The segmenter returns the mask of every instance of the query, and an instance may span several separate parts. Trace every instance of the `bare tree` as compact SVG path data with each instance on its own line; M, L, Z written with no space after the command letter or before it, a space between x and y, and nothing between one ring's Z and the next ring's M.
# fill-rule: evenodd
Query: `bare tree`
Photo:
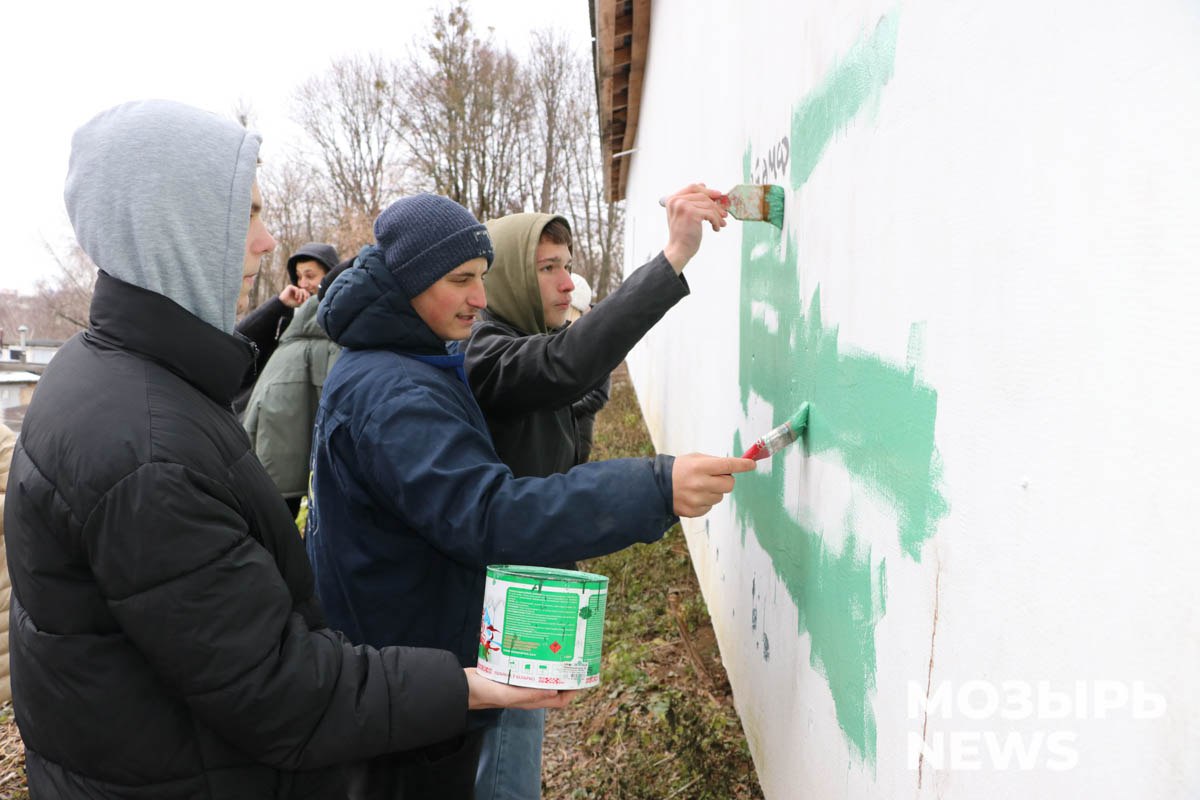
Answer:
M64 340L87 327L91 301L98 269L73 240L65 254L61 254L48 243L44 243L45 250L55 262L56 268L50 276L38 280L34 294L23 303L20 312L22 318L2 321L8 337L20 325L28 326L30 338Z
M25 326L34 338L39 338L42 327L40 321L47 318L44 308L36 294L21 294L14 290L0 290L0 346L9 346L19 341L21 326Z
M523 209L526 199L520 186L531 115L531 96L518 58L475 34L465 0L460 0L447 11L435 13L427 40L421 41L409 61L397 68L392 86L396 113L394 130L406 147L410 178L422 188L448 196L471 210L481 220Z
M381 211L389 194L395 173L395 153L398 142L394 117L397 109L391 101L390 90L393 68L376 56L347 58L334 62L327 73L309 80L297 92L298 113L297 120L315 145L336 202L335 207L345 214L356 215L373 220Z
M239 98L234 104L232 108L232 117L244 128L253 128L257 119L257 115L251 103L245 98Z
M336 213L327 200L329 192L318 170L297 152L278 161L264 163L259 170L259 179L264 201L264 219L276 242L276 250L263 259L259 275L251 292L249 307L254 308L277 294L287 283L286 263L289 256L304 243L311 241L329 241L337 223Z
M604 182L601 144L594 82L589 61L577 54L565 59L566 65L561 73L555 72L561 110L556 135L561 137L562 180L556 185L572 223L575 242L574 260L576 272L584 276L594 289L597 299L601 299L620 284L623 234L623 210L620 204L609 201Z
M550 31L535 32L526 62L474 30L466 0L456 0L447 9L434 12L428 29L403 62L386 63L376 58L342 60L298 90L299 121L313 143L310 155L293 154L285 165L271 171L264 188L278 234L277 265L302 241L317 239L334 242L345 255L372 240L371 225L394 188L441 193L469 208L481 221L522 210L558 211L570 217L575 233L575 265L602 298L620 282L622 207L608 202L604 187L594 82L588 57L573 51L565 35ZM283 266L277 266L265 286L276 292L282 284Z
M586 137L577 122L569 117L572 102L571 93L576 90L578 60L572 53L568 40L560 31L540 30L532 33L532 48L527 67L532 95L532 137L536 145L531 161L536 169L532 176L537 184L529 192L535 200L535 210L548 214L566 197L568 186L562 173L567 167L567 150L584 146Z

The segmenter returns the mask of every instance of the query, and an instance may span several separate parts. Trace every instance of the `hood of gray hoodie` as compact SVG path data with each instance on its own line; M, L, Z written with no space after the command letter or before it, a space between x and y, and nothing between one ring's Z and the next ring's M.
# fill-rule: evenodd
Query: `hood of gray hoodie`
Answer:
M179 103L157 100L123 104L98 115L74 133L65 192L66 207L80 246L100 269L119 279L167 297L206 322L225 332L233 332L245 256L252 190L261 138L232 121Z

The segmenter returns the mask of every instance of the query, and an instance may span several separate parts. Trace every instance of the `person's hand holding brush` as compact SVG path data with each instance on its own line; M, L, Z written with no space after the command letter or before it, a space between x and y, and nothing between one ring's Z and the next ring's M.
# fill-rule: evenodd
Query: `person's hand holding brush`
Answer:
M678 275L700 248L703 231L702 226L705 221L710 223L714 231L718 231L727 224L728 211L718 200L723 196L720 191L708 188L701 182L683 188L661 200L667 209L669 240L662 252Z

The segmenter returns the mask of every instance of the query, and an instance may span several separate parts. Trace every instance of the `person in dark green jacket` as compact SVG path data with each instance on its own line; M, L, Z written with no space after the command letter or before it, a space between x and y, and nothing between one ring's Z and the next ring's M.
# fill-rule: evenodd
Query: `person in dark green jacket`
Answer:
M673 223L681 217L672 213L682 205L719 194L698 184L686 187L668 199L669 240L664 250L629 276L618 289L570 325L566 324L574 287L572 275L573 246L570 225L563 216L535 213L512 214L486 223L494 248L494 261L487 278L488 306L481 310L465 349L465 370L473 392L485 416L498 455L517 477L544 477L569 471L580 462L577 412L604 391L610 374L648 330L690 291L682 272L696 248L683 246L692 232ZM544 710L505 710L484 734L476 786L477 800L509 800L539 797Z
M352 257L340 263L324 277L318 290L296 309L290 323L284 330L273 356L266 364L255 385L246 408L243 423L255 452L287 503L293 518L298 514L301 500L307 494L309 466L313 427L324 381L342 348L330 340L316 320L318 304L326 286L354 262Z
M308 242L296 250L288 259L286 267L289 282L278 295L269 299L242 318L234 328L257 345L256 368L261 373L277 347L294 317L295 310L316 294L325 277L333 270L340 260L334 245L318 242Z
M332 245L318 242L308 242L294 252L285 264L289 282L276 297L272 297L240 319L235 326L235 331L256 345L254 368L233 400L233 408L239 419L243 418L253 390L292 321L296 310L313 296L338 263L338 253Z

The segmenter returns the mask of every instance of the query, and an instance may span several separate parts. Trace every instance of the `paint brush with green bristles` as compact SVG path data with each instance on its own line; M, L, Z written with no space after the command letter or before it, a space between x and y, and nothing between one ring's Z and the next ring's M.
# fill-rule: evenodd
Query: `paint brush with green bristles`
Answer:
M801 437L808 424L810 406L808 402L804 402L792 417L782 424L778 426L759 439L743 454L742 458L760 460L770 457Z
M782 229L784 212L785 192L782 186L769 184L740 184L733 187L729 192L718 197L716 201L726 209L730 216L743 221L763 221ZM665 207L666 197L659 199L659 204Z

